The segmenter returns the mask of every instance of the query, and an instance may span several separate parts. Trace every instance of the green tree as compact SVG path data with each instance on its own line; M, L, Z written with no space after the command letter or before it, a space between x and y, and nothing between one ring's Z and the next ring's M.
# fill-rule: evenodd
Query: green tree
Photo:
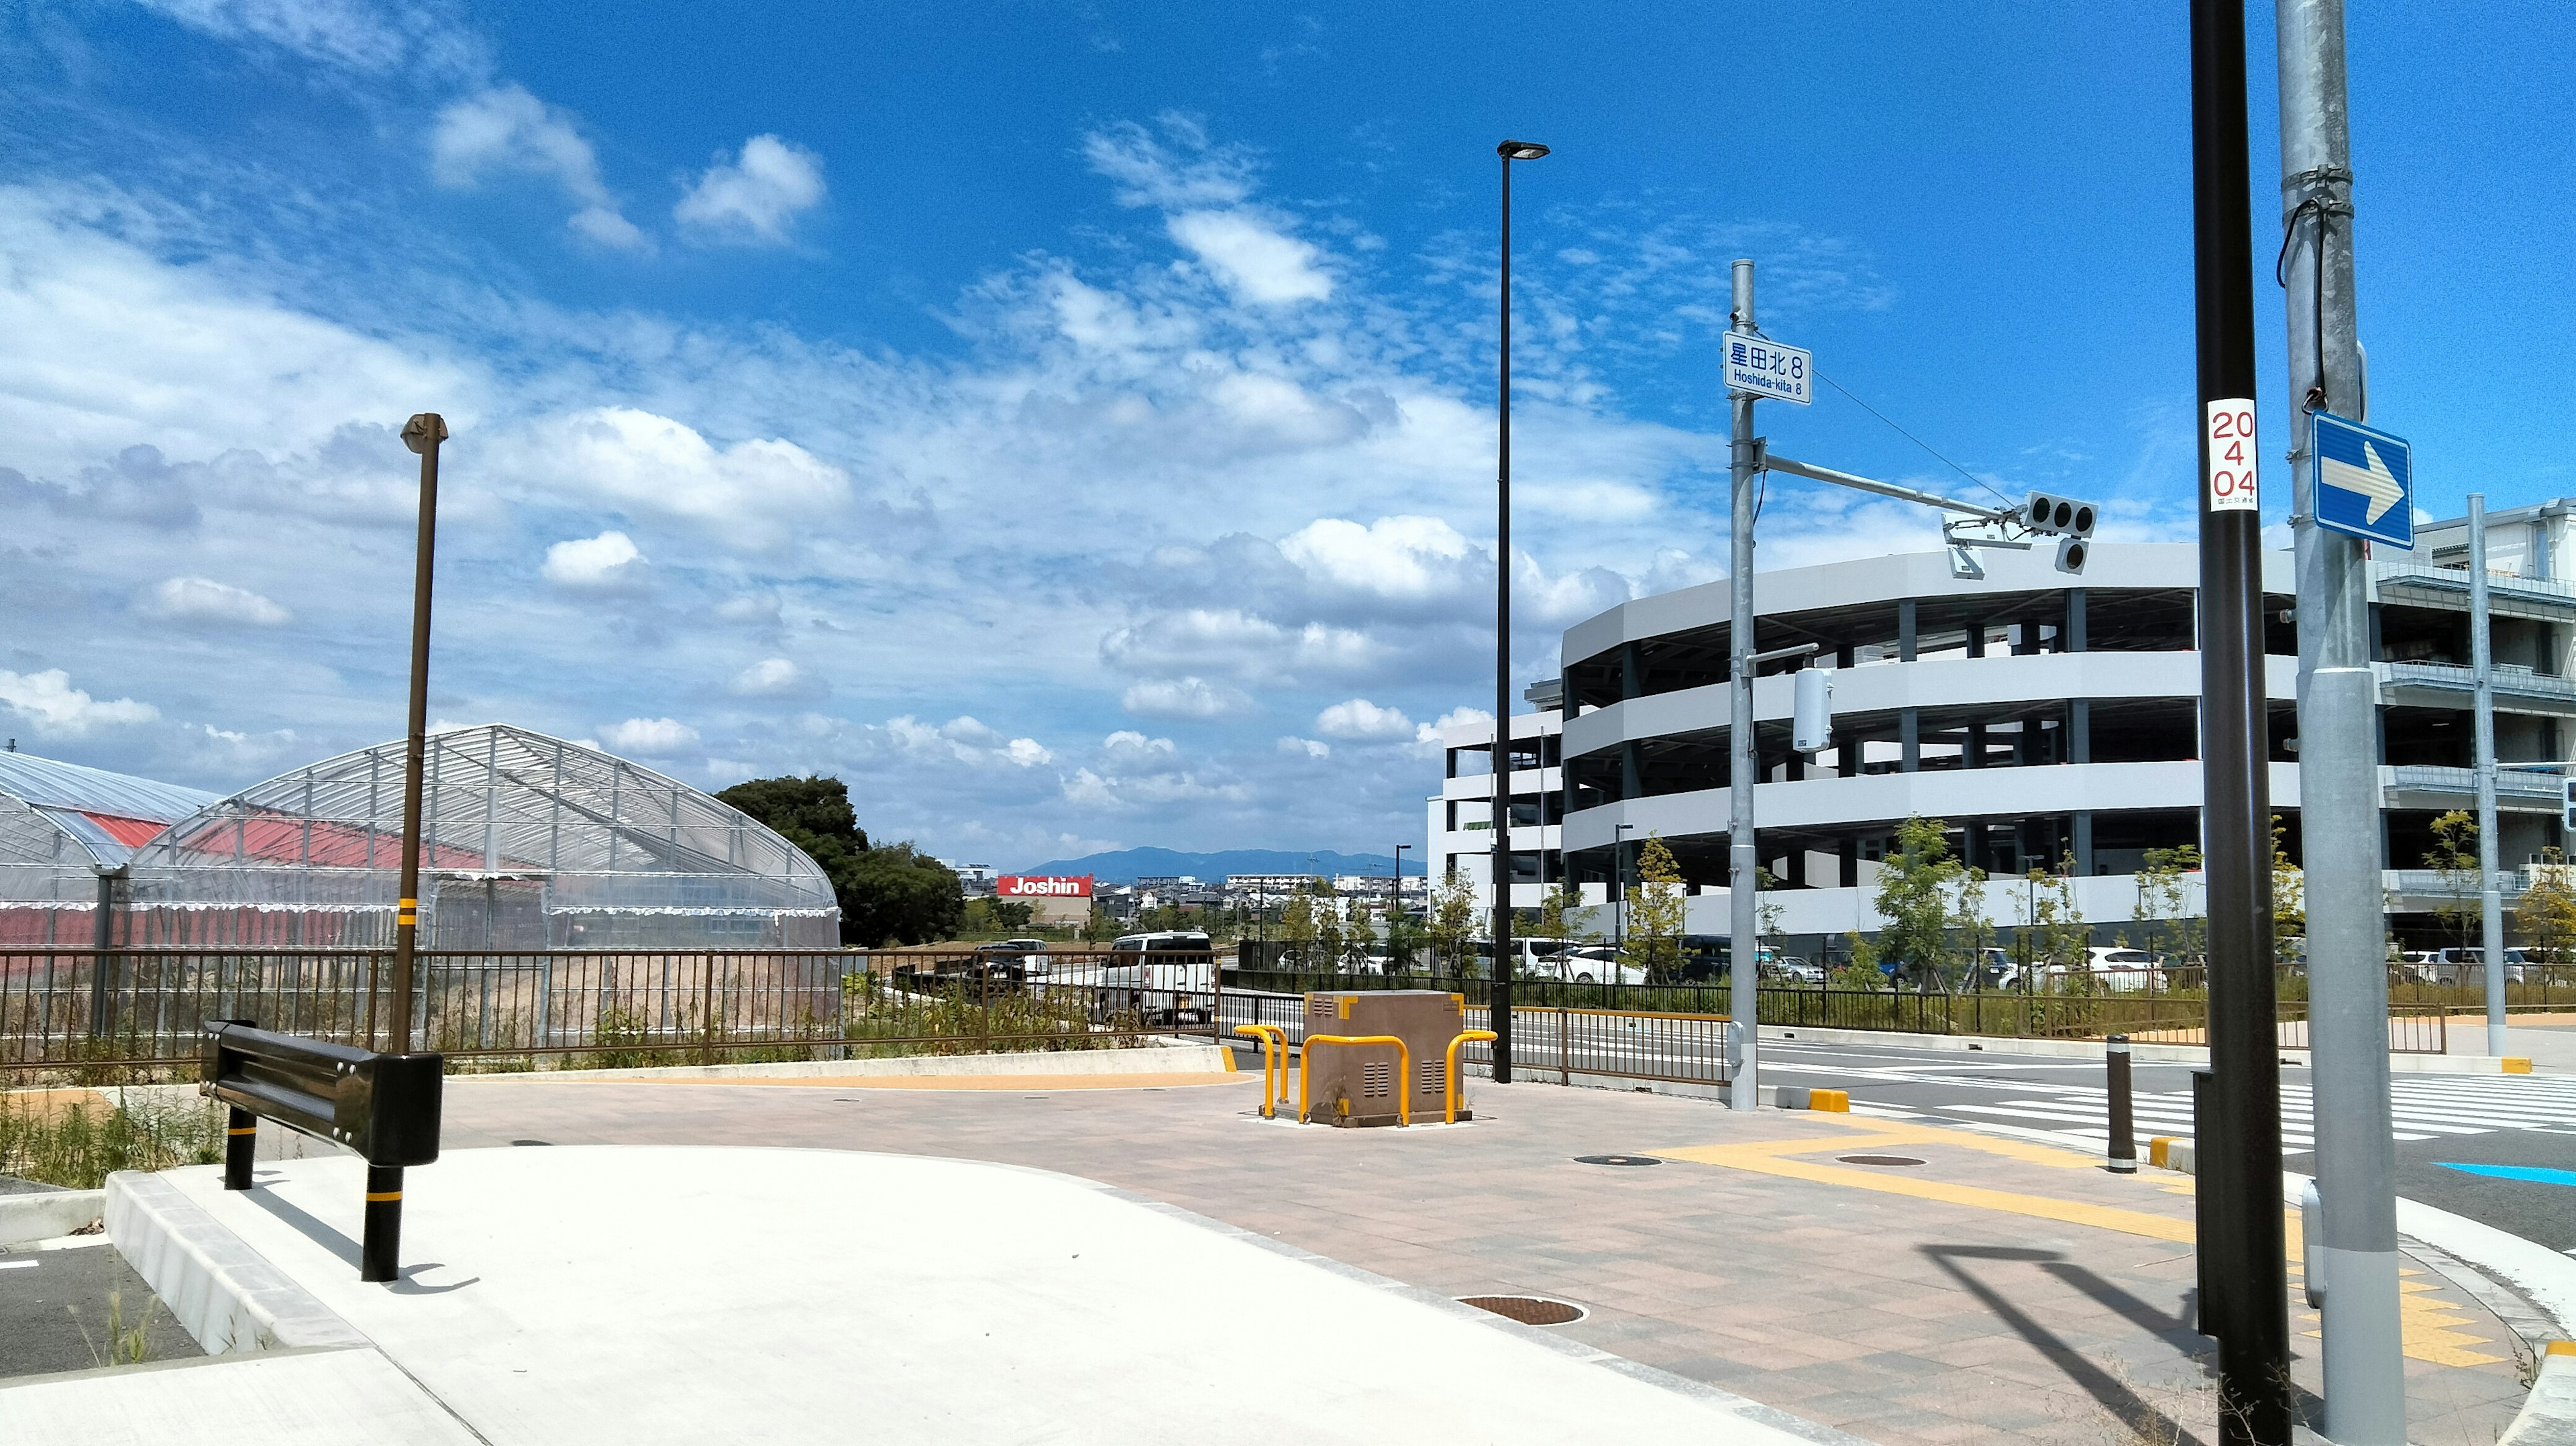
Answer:
M1953 917L1958 946L1954 970L1946 971L1945 983L1955 986L1964 980L1973 983L1985 949L1993 944L1996 931L1986 912L1985 893L1988 876L1981 867L1964 866L1955 877L1953 884Z
M1445 965L1453 975L1465 975L1466 945L1475 934L1478 912L1473 887L1463 875L1452 869L1433 892L1423 930L1434 950L1434 970Z
M2194 844L2145 851L2139 872L2133 922L2140 926L2140 947L2152 953L2201 954L2205 952L2204 922L2194 916L2190 907L2188 875L2202 868L2201 852Z
M2576 947L2576 889L2571 889L2563 853L2555 846L2544 848L2542 863L2531 870L2531 881L2518 903L2515 918L2526 943L2540 961L2565 964Z
M1318 877L1307 886L1311 893L1315 934L1314 947L1321 967L1339 970L1346 965L1347 928L1341 899L1329 879Z
M1569 883L1560 881L1544 895L1532 938L1561 939L1577 942L1591 942L1599 940L1598 931L1588 928L1579 928L1571 922L1572 911L1584 908L1579 890Z
M1882 861L1872 905L1883 924L1868 955L1872 963L1894 962L1897 982L1928 983L1942 976L1952 960L1949 931L1952 922L1951 891L1964 872L1948 847L1945 821L1913 815L1898 825L1895 850Z
M721 791L716 797L780 834L811 857L831 882L841 913L842 942L874 946L895 942L918 944L955 936L966 909L962 886L954 872L905 843L874 848L857 824L845 783L837 778L809 776L750 780Z
M1316 900L1308 890L1302 887L1291 895L1282 911L1277 935L1283 947L1283 953L1292 968L1314 970L1325 966L1318 956L1319 933Z
M1682 877L1675 858L1659 834L1651 834L1639 849L1636 866L1637 882L1627 890L1627 923L1619 957L1621 964L1644 970L1648 979L1667 980L1677 976L1681 962L1680 940L1684 919Z
M2304 871L2288 857L2284 848L2285 826L2281 817L2276 813L2272 818L2272 900L2276 961L2290 960L2303 952L2305 931L2304 890Z
M2439 875L2449 901L2435 908L2436 917L2451 928L2463 946L2467 944L2471 929L2482 923L2479 898L2481 887L2477 822L2471 814L2455 809L2438 817L2431 826L2435 845L2424 855L2424 863Z
M2072 855L2062 858L2057 872L2034 868L2027 876L2031 893L2032 921L2029 936L2032 964L2068 972L2061 979L2082 979L2091 938L2091 931L2074 900L2071 877Z

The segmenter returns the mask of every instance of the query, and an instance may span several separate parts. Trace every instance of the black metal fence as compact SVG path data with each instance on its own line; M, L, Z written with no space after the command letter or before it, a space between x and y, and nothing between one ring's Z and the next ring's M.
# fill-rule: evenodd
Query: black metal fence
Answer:
M932 953L870 954L839 950L653 951L420 951L415 957L415 1037L407 1045L389 1039L392 950L235 950L117 949L0 952L0 1070L58 1072L96 1079L121 1071L183 1067L195 1061L203 1019L250 1019L262 1027L366 1048L439 1050L464 1069L615 1067L697 1062L856 1058L902 1054L1115 1048L1142 1045L1149 1034L1215 1036L1217 978L1212 955Z

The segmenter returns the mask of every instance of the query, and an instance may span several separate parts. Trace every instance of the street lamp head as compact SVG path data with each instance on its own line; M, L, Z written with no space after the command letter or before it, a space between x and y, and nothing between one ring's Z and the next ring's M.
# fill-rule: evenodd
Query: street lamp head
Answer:
M1544 144L1506 139L1497 148L1498 153L1505 161L1540 159L1550 154L1550 148Z

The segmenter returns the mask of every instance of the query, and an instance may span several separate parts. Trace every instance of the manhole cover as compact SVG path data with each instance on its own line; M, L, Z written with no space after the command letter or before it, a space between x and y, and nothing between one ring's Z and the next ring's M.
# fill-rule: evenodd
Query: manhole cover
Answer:
M1663 1163L1659 1158L1647 1156L1615 1154L1574 1157L1577 1163L1606 1166L1651 1166Z
M1585 1309L1567 1302L1532 1296L1504 1295L1500 1296L1476 1296L1460 1298L1462 1303L1497 1314L1521 1323L1536 1326L1562 1325L1582 1320L1588 1314Z
M1836 1157L1840 1162L1866 1166L1899 1167L1921 1166L1926 1162L1922 1159L1897 1155L1858 1154Z

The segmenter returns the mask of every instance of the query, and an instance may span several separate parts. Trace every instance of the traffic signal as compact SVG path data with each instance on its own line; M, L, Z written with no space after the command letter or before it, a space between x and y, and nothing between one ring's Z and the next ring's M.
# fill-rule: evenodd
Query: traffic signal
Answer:
M1794 674L1793 715L1793 746L1799 752L1812 754L1832 747L1833 671L1809 666Z
M2576 831L2576 777L2570 777L2563 780L2564 799L2563 822L2564 828L2570 831Z
M2059 537L2055 566L2059 572L2081 574L2089 554L2089 541L2097 522L2098 510L2094 503L2034 490L2028 494L2022 513L2022 524L2034 534Z

